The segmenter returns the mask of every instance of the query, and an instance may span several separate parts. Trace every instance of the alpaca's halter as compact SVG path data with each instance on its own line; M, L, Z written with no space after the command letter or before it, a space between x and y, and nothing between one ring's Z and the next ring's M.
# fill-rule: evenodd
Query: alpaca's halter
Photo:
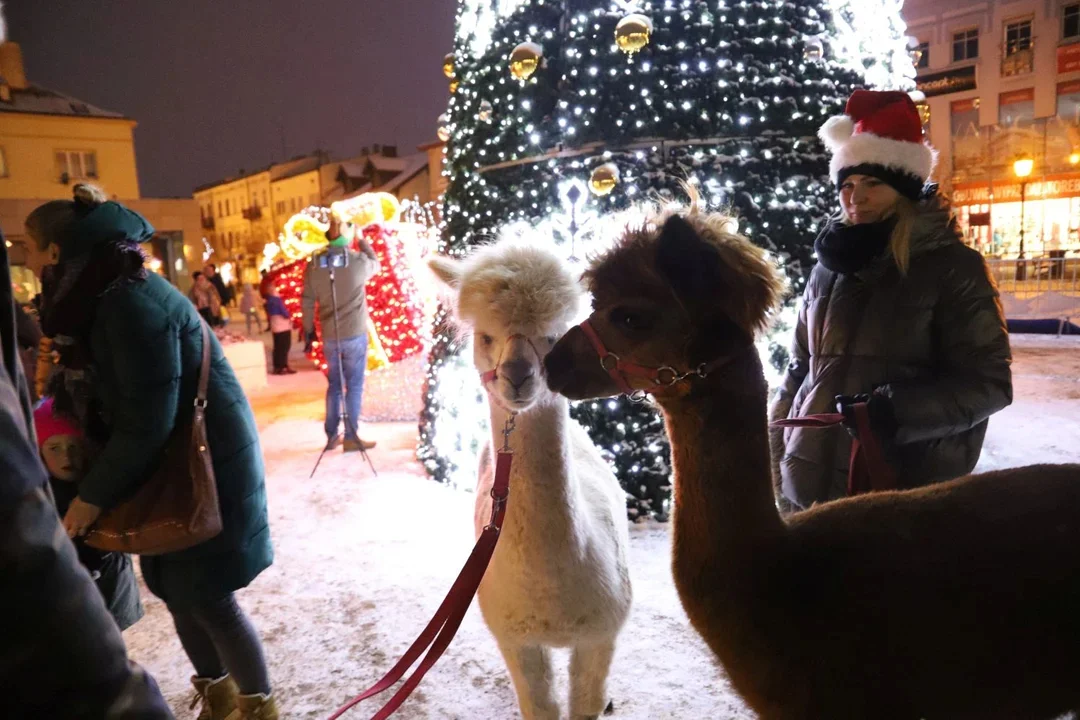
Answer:
M633 401L642 402L647 394L660 396L680 383L695 378L704 379L717 369L731 361L733 356L725 356L703 364L683 373L671 366L652 367L640 365L626 360L608 350L588 319L579 325L597 353L601 366L616 383L620 390ZM629 381L631 377L647 380L651 385L645 388L634 388Z
M499 378L498 371L502 361L502 356L510 342L516 339L525 341L540 361L539 365L542 375L544 371L543 356L528 337L521 333L514 333L507 337L500 355L492 369L480 373L482 384L486 387L491 382Z
M454 637L477 591L497 544L507 509L510 473L513 454L509 446L509 438L515 429L516 413L510 413L503 430L503 445L497 454L494 482L490 494L493 500L489 522L483 529L469 557L433 618L397 663L375 684L338 709L329 719L335 720L362 701L382 693L396 684L427 649L426 654L415 669L389 701L373 716L371 720L384 720L392 715L413 692L427 672L439 659Z

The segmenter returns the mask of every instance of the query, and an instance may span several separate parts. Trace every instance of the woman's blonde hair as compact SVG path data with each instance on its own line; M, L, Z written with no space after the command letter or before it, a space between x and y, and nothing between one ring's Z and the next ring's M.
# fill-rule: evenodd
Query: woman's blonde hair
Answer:
M896 222L891 233L889 241L889 250L901 275L906 275L910 262L910 249L912 232L916 215L916 207L914 202L902 195L898 195L890 216L896 216ZM842 210L844 224L852 224L850 217Z

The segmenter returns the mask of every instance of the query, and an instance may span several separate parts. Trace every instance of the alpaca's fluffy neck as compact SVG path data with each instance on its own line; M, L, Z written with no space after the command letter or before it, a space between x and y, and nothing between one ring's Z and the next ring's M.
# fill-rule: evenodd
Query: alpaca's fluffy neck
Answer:
M738 576L760 567L785 531L775 506L772 492L766 413L766 385L757 352L750 348L714 377L698 383L687 397L663 401L675 472L673 547L674 576L683 602L694 621L696 606L715 607L729 601L740 602L732 595L743 585Z
M515 417L516 428L510 437L509 443L513 453L509 502L504 531L512 536L527 537L543 535L553 537L570 537L566 532L573 523L579 506L574 472L571 466L572 451L568 425L570 421L568 403L563 397L549 396L544 402ZM494 452L503 446L503 429L510 413L489 400Z

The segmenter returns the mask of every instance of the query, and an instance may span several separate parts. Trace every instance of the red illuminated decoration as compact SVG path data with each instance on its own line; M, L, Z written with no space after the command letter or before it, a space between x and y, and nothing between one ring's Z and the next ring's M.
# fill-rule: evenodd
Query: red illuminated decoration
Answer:
M408 264L401 239L393 227L375 222L363 228L362 235L372 247L380 262L380 271L367 283L366 292L370 321L369 326L374 325L375 335L369 341L369 370L397 362L422 352L426 348L424 315L421 297ZM266 281L274 284L291 315L295 329L302 330L302 309L303 275L310 258L303 258L275 266L268 272ZM327 367L323 351L321 322L316 318L316 340L308 356L325 374Z

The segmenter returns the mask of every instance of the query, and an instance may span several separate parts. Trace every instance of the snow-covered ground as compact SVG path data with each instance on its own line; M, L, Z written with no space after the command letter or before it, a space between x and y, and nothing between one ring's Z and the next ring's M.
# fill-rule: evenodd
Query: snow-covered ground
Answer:
M413 457L416 423L368 424L365 435L380 442L371 456L380 474L376 478L356 455L327 454L313 479L308 478L321 446L324 379L310 369L292 377L271 377L269 388L251 397L259 423L267 466L271 522L276 554L275 565L238 596L264 637L272 680L286 718L326 718L341 703L379 678L399 657L434 612L472 546L472 495L428 481ZM652 523L631 526L635 609L621 637L609 684L618 719L662 718L732 720L754 717L739 702L681 609L670 576L669 526ZM1014 404L992 420L980 470L1039 462L1080 462L1080 338L1015 337ZM474 605L451 646L396 717L473 720L518 716L511 683L494 643ZM142 589L148 616L125 633L132 657L153 672L179 718L195 717L189 709L191 670L163 605ZM378 704L370 700L346 717L369 718ZM566 658L559 655L558 675L564 699Z

